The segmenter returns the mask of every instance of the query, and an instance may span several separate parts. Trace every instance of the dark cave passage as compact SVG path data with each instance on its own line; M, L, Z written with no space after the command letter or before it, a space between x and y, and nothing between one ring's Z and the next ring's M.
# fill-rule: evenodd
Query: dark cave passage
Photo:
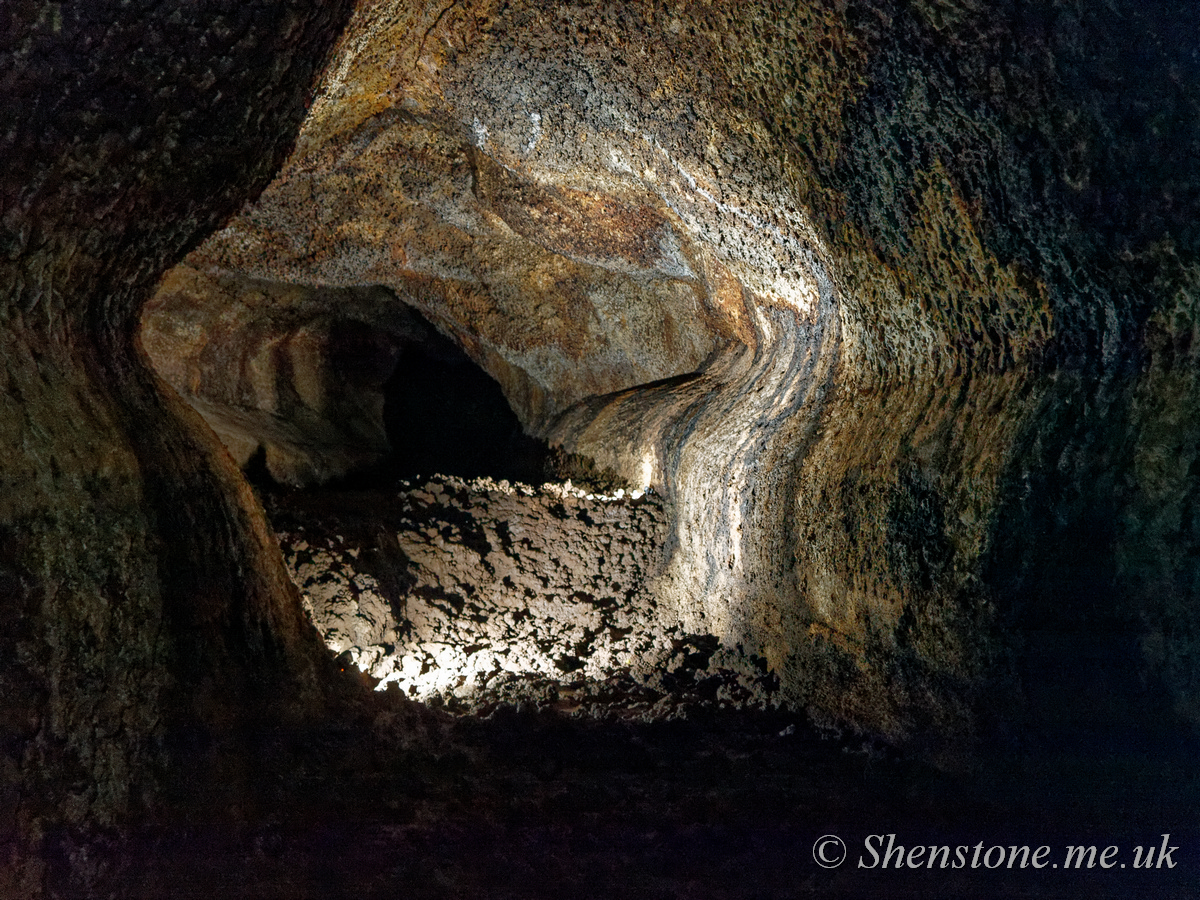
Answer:
M219 432L262 442L242 467L249 481L264 491L301 487L305 492L388 490L405 483L441 476L538 484L558 476L562 463L545 442L526 434L498 383L416 311L392 301L385 324L369 324L356 316L289 326L285 337L252 335L234 365L249 369L271 343L274 394L265 401L266 410L241 410L223 420L227 406L210 404L204 409ZM302 395L301 381L319 372L322 403L315 406ZM315 355L301 356L307 334L317 334ZM213 381L233 383L246 375L219 373ZM272 458L272 446L281 447L284 455Z
M442 475L539 484L545 479L549 453L546 443L526 434L497 382L472 361L454 342L426 323L421 334L400 338L396 366L384 385L383 421L390 451L375 464L352 474L332 487L360 489L390 486L396 482Z
M547 455L546 444L525 434L497 383L451 341L431 329L425 341L404 343L395 369L385 386L384 422L391 450L380 471L387 477L407 478L440 474L466 478L489 477L535 484L542 482Z

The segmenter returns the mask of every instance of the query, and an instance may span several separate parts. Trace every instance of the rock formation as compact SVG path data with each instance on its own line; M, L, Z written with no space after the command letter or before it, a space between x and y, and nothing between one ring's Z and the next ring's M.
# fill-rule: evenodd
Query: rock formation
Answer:
M639 487L660 490L673 506L669 558L653 593L687 628L763 654L782 678L785 695L816 717L924 745L990 733L989 717L1060 721L1080 692L1099 694L1097 720L1147 720L1194 711L1192 463L1194 250L1196 107L1186 89L1196 65L1175 24L1195 17L1180 4L1083 14L1066 4L885 3L565 5L466 3L447 6L361 3L324 77L291 159L261 198L189 257L159 295L163 308L226 309L228 292L309 291L332 314L347 291L382 290L373 327L386 334L397 308L414 308L497 380L526 429ZM165 372L192 351L170 340L156 353ZM169 315L148 316L147 341L176 327ZM210 366L203 377L218 383L239 368ZM243 301L269 318L280 301ZM280 329L271 340L295 342L303 331Z
M0 244L0 600L7 625L0 640L0 895L29 898L73 878L83 890L102 865L77 844L102 829L157 816L176 802L220 806L247 788L245 736L260 722L317 712L334 674L304 618L258 504L209 429L153 374L137 344L139 313L163 271L264 185L289 149L315 72L345 20L346 4L216 3L173 8L151 3L21 3L0 10Z
M380 683L377 690L395 682L403 693L424 699L439 695L469 695L506 675L566 676L602 681L619 670L653 670L655 655L671 655L652 599L643 592L648 575L661 563L662 506L653 499L597 498L578 490L535 490L487 480L438 480L393 495L348 495L318 531L301 498L274 500L270 512L304 603L327 645Z
M1186 0L1101 4L904 0L714 3L361 0L351 15L344 3L56 4L29 1L0 10L0 297L0 602L10 626L0 635L0 893L32 896L66 871L80 892L99 871L77 837L178 809L231 807L252 794L253 749L266 733L303 734L345 687L306 619L259 504L201 415L241 462L261 457L277 480L300 484L340 477L386 452L383 392L396 361L436 330L497 382L526 432L632 488L666 499L666 559L647 596L682 629L764 657L789 707L945 761L987 742L1043 733L1170 736L1200 723L1198 591L1200 200L1200 9Z

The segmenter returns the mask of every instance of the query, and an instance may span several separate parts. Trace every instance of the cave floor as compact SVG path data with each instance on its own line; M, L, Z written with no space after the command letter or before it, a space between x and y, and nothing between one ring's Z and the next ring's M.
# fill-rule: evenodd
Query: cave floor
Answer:
M795 713L701 709L665 722L599 720L532 708L498 707L485 716L450 717L395 696L393 713L425 737L404 750L388 745L385 726L327 734L263 768L272 785L241 818L146 831L122 855L135 861L120 877L122 896L300 898L356 897L479 898L1095 897L1194 897L1197 883L1196 784L1184 765L1141 755L1049 754L968 772L945 773L843 736L816 735ZM1146 870L904 869L857 868L868 836L895 834L897 844L1049 846L1056 860L1068 845L1118 846L1127 861L1135 845L1157 844L1169 832L1175 868ZM836 870L814 864L813 843L825 834L840 835L849 847L848 860Z
M564 482L533 487L501 481L434 476L388 490L275 492L264 497L290 571L312 622L330 649L371 679L377 690L394 689L413 699L442 704L454 712L483 714L498 706L523 703L591 716L656 720L673 717L680 706L765 709L777 703L778 680L767 672L765 660L720 644L714 635L690 633L671 612L658 606L649 585L662 568L668 515L657 496L595 495Z
M639 583L654 574L664 519L655 501L588 497L579 491L524 492L506 484L437 479L401 491L267 495L266 504L315 625L347 666L358 666L377 691L349 719L312 733L263 735L257 794L235 810L144 828L113 848L90 894L154 898L513 898L1065 897L1195 897L1200 882L1199 781L1188 748L1121 744L1101 735L1015 740L947 772L860 736L816 731L803 713L780 704L760 660L721 650L708 635L688 635L654 609ZM964 869L859 867L871 835L903 845L965 846L968 864ZM983 848L1049 846L1049 868L968 865L979 843ZM1054 868L1070 845L1119 848L1114 867ZM1159 845L1168 833L1175 867L1132 869L1134 847ZM814 842L832 833L849 848L842 866L824 869L814 860ZM541 584L541 606L505 599Z

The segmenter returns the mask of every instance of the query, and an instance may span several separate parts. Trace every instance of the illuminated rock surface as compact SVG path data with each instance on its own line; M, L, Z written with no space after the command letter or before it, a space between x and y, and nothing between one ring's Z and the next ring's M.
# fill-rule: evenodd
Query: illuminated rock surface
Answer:
M662 567L666 532L662 504L655 498L596 497L569 485L547 484L538 489L503 482L438 478L394 493L358 492L324 496L278 495L268 499L268 509L305 607L329 648L376 681L376 691L395 685L404 695L478 713L500 703L535 702L563 711L620 717L669 718L681 707L767 706L778 683L743 653L720 649L714 637L688 634L658 608L648 585Z
M937 828L960 840L1141 843L1193 827L1195 727L1200 718L1200 428L1200 229L1200 9L1185 0L1093 4L899 0L797 3L362 2L328 58L341 18L332 4L54 4L20 1L0 9L0 602L0 896L864 896L881 890L874 876L807 863L820 832ZM253 474L313 486L365 466L390 490L390 456L426 429L426 410L397 430L388 406L438 360L464 371L454 345L497 385L523 429L596 477L663 498L663 557L631 606L698 648L764 659L778 709L723 711L700 695L661 722L563 715L572 698L489 704L486 717L452 718L347 680L308 623L255 495L194 411L199 409ZM1175 870L1019 881L1028 873L927 873L912 894L1191 895L1195 850ZM461 597L491 586L466 545L436 563ZM512 443L535 469L538 451L498 420L484 447ZM987 779L937 774L924 763L985 766ZM449 525L453 504L427 514Z
M663 620L766 657L788 701L820 721L959 754L1010 719L1090 729L1089 718L1135 730L1194 709L1196 669L1193 553L1197 394L1192 353L1196 234L1182 208L1195 199L1197 106L1176 87L1196 69L1169 18L1135 15L1132 57L1110 45L1124 29L1122 13L1091 17L1056 7L1003 14L964 4L641 7L362 4L324 76L291 158L266 192L173 271L146 319L145 342L166 375L215 425L277 413L275 395L316 396L313 372L336 384L336 363L289 314L345 318L385 345L411 308L495 379L525 430L668 502L668 556L650 591ZM289 483L316 482L347 467L327 464L328 431L294 416L285 455L268 427L247 427L242 446L267 446L267 467ZM379 449L365 402L342 431L342 456ZM179 324L211 320L236 307L243 319L209 343ZM1151 81L1135 83L1122 67L1155 68ZM235 349L259 341L279 356ZM1079 717L1080 693L1100 705ZM301 364L291 347L317 347Z

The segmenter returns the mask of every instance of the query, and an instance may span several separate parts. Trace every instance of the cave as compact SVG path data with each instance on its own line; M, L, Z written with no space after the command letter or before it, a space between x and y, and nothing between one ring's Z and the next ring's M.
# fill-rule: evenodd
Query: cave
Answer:
M1195 4L858 0L739 3L249 2L135 3L10 3L0 14L0 610L0 897L548 897L1191 896L1200 864L1195 757L1200 725L1200 312L1200 75Z
M384 386L383 420L391 452L373 477L412 479L435 474L472 478L484 477L535 484L541 483L546 472L548 450L543 443L526 435L496 382L466 356L459 347L434 332L423 341L403 348L397 366Z

